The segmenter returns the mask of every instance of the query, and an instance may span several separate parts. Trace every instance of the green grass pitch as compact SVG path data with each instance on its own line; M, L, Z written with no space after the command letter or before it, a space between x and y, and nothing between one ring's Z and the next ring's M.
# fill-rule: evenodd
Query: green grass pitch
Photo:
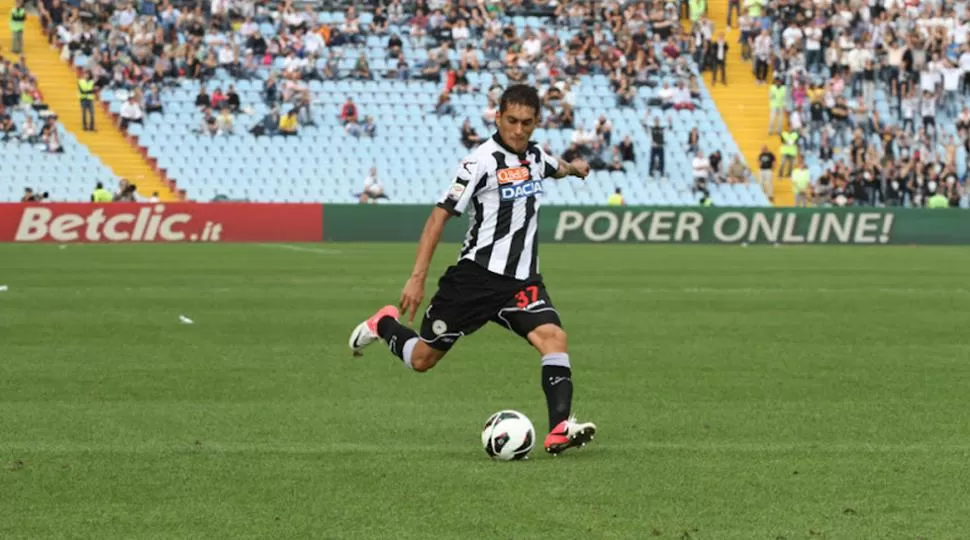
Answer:
M589 447L553 459L538 448L525 463L491 463L480 448L480 426L493 411L512 407L529 414L544 438L546 423L537 356L522 340L493 325L461 340L449 356L429 374L410 373L379 344L355 360L346 348L349 330L379 306L396 300L413 261L414 245L0 245L0 345L0 538L299 538L378 539L674 538L678 539L959 538L970 532L970 422L967 414L970 348L967 336L970 254L966 248L544 245L541 260L546 282L570 336L577 416L597 422L601 432ZM453 261L455 245L440 246L425 297L433 294L438 272Z

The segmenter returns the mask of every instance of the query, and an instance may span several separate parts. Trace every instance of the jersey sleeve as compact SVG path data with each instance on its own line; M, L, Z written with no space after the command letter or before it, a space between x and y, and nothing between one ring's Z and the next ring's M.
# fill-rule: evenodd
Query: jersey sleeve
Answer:
M465 211L475 192L479 182L483 181L483 167L473 155L462 160L458 166L453 182L439 200L437 206L446 210L453 215L459 216Z
M552 177L559 169L559 160L548 153L540 147L539 147L541 158L544 164L543 173L543 177L548 178Z

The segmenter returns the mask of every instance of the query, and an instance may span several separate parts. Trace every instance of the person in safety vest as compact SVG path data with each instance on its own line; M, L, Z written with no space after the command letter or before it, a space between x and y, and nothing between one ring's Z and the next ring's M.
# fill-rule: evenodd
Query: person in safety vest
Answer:
M94 108L95 92L95 85L91 71L86 71L83 77L78 83L78 91L82 113L82 122L84 131L96 131L95 126L95 112Z
M12 53L19 55L23 52L23 35L27 14L24 5L24 0L17 0L15 7L10 11L9 26L12 36Z

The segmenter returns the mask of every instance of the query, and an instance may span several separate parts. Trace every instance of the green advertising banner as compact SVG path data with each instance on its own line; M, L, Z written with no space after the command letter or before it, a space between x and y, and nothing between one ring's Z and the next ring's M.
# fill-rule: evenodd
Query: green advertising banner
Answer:
M828 244L876 245L885 244L970 244L970 213L959 209L855 209L734 208L610 207L545 207L540 210L539 234L541 242L623 242L627 243ZM325 213L325 241L417 241L432 206L384 205L327 205ZM447 242L462 241L467 224L467 217L450 220L442 239Z
M415 205L337 204L324 204L324 241L385 242L417 242L434 205L419 206ZM463 240L467 226L467 217L450 218L442 235L442 242L459 242Z

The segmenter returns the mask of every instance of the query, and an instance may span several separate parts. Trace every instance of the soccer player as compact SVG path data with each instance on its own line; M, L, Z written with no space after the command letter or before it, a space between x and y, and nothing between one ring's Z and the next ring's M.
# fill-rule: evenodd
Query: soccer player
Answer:
M461 336L470 335L489 321L500 324L527 340L541 355L541 382L547 401L550 431L544 442L546 451L553 454L588 443L594 436L596 425L578 422L570 413L573 389L566 333L543 283L537 256L538 213L544 179L572 176L586 178L590 166L581 158L567 164L547 154L529 138L539 123L540 99L536 89L526 85L513 85L502 94L496 119L498 132L474 149L457 167L456 178L437 203L425 225L419 244L414 268L402 292L398 307L388 304L353 330L348 343L356 356L366 346L381 338L406 367L422 373L435 366ZM410 314L408 324L412 324L423 297L428 269L447 219L460 215L468 209L469 228L457 263L446 270L424 314L419 334L399 321L400 316Z

